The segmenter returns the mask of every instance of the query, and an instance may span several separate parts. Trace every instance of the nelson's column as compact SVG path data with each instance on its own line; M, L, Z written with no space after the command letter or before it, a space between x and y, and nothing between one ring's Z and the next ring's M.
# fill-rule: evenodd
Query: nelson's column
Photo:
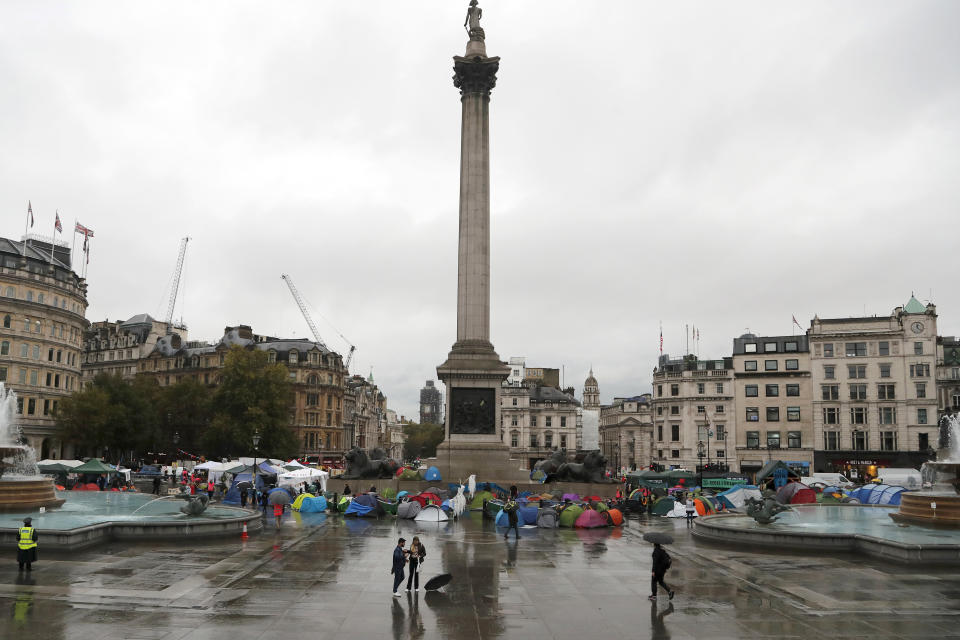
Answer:
M447 387L445 439L438 447L436 463L446 481L465 480L470 473L477 473L480 479L515 480L521 476L517 464L509 461L509 449L502 441L500 434L500 408L501 384L509 374L509 367L501 361L490 340L490 271L489 112L490 94L495 85L500 58L486 56L484 31L480 26L482 11L475 0L471 0L464 25L469 35L465 56L454 56L454 86L460 90L462 107L457 308L457 338L445 362L437 368L438 377Z

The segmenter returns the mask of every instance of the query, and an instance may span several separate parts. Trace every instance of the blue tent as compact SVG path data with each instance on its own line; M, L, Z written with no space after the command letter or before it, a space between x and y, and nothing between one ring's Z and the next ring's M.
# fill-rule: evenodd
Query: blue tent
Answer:
M300 511L301 513L324 512L327 510L327 501L324 497L320 496L318 497L308 498L304 498L301 504Z
M253 477L250 471L236 475L222 501L223 504L232 505L240 505L240 492L236 485L242 482L253 483ZM257 474L256 481L256 488L262 490L265 486L261 476ZM252 502L248 500L248 505Z
M898 505L901 503L901 493L906 490L904 487L879 484L874 485L866 485L850 492L848 497L858 500L861 504Z
M437 467L431 465L428 469L424 475L424 479L429 482L434 482L441 481L441 475Z

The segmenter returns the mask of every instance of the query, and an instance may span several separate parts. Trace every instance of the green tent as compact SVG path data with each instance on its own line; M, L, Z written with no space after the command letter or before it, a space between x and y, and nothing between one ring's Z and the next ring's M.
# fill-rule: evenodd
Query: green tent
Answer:
M83 464L70 470L74 473L87 474L117 473L116 467L103 463L100 459L92 458Z
M655 502L652 509L652 514L663 516L673 511L675 501L673 497L662 497Z
M495 498L492 493L488 491L478 491L474 496L474 497L470 503L469 508L472 510L482 510L484 500L491 500Z
M578 517L583 513L583 509L577 505L570 505L561 512L559 519L559 526L564 527L573 527Z

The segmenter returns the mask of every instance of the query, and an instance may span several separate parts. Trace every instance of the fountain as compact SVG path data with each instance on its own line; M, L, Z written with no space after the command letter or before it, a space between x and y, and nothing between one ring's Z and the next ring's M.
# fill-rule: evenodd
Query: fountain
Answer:
M916 492L905 492L902 497L899 513L889 514L897 522L926 526L960 528L960 415L952 414L949 410L939 422L939 440L936 460L924 464L921 470L924 490Z
M7 388L4 383L0 383L0 512L21 511L44 507L48 508L62 505L65 501L56 497L52 479L40 475L36 462L35 452L31 447L20 444L21 438L20 430L15 421L17 399L15 393Z

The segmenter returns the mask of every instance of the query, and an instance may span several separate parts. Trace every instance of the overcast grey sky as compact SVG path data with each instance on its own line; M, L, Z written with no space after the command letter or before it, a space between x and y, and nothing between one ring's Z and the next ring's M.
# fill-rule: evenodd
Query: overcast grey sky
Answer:
M790 334L792 314L806 327L811 318L888 313L915 293L938 304L941 334L960 333L957 202L960 194L960 2L695 2L481 0L489 54L503 58L491 104L492 224L492 339L501 357L524 354L531 365L561 367L579 390L592 362L603 398L649 391L662 320L665 353L682 354L685 323L700 328L702 357L726 356L739 333ZM317 311L314 316L328 346L346 352L335 326L357 345L354 371L374 375L400 414L416 415L418 388L435 373L455 338L456 262L460 104L452 82L452 56L463 54L466 0L248 3L6 0L0 7L0 201L5 221L0 234L21 237L27 200L32 200L39 232L48 233L57 207L69 230L76 218L96 231L89 270L89 320L119 319L145 311L161 318L180 237L192 237L183 277L185 295L178 308L194 339L218 339L225 325L244 323L269 336L308 336L308 329L279 275L287 271Z

